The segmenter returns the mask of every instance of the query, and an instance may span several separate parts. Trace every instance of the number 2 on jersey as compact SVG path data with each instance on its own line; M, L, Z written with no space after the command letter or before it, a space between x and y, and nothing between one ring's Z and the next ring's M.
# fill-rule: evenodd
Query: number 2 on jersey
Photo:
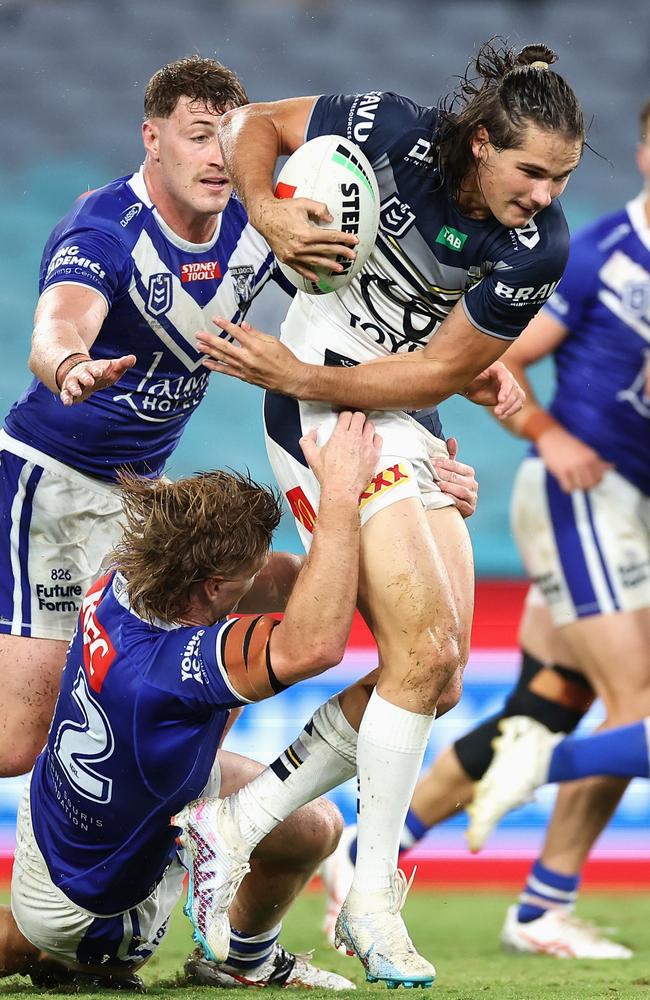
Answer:
M107 760L114 751L114 737L106 715L89 692L84 671L80 668L72 689L72 696L81 713L82 721L66 720L59 726L54 743L54 753L74 790L85 798L104 804L111 801L113 779L102 776L91 766Z

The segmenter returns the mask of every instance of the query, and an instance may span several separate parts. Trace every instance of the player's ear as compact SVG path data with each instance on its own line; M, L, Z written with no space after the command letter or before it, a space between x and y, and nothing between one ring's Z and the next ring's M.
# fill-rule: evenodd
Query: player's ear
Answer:
M152 120L144 120L142 127L142 134L144 147L148 155L157 161L159 158L159 128Z
M487 128L483 125L478 125L472 135L470 142L471 151L475 159L480 162L485 156L486 150L485 148L489 142L489 134Z

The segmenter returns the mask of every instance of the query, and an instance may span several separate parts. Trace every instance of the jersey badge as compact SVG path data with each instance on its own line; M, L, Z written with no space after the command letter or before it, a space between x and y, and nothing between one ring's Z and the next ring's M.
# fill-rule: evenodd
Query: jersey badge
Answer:
M126 228L132 220L139 215L143 207L142 202L137 202L128 207L120 219L119 223L122 228Z
M251 300L255 273L253 266L249 265L241 265L229 269L233 279L238 303L240 309Z
M380 211L380 225L382 230L396 237L403 237L415 222L415 214L411 211L410 207L407 203L403 202L395 195L394 195L382 204Z
M203 685L207 680L207 676L204 682L204 674L200 651L201 638L205 633L205 629L199 629L189 640L182 652L180 665L181 669L181 681L193 680Z
M148 293L148 298L145 307L147 313L153 317L157 317L163 315L168 312L171 307L172 301L172 276L169 272L152 274L149 280Z
M468 237L468 235L460 232L454 228L447 225L443 225L436 238L435 242L442 245L455 252L461 252Z
M429 166L433 164L432 143L421 136L416 142L404 159L414 161L418 164L422 164Z
M524 227L515 229L514 231L519 242L529 249L533 249L540 243L540 235L534 219L531 219L529 223Z

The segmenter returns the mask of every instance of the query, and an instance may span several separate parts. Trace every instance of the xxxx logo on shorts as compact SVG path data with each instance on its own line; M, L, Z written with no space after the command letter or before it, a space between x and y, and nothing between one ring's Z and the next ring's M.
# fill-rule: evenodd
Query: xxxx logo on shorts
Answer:
M300 486L296 486L286 493L286 497L292 512L296 520L302 524L312 534L317 518L316 512Z
M403 464L399 463L379 472L370 482L366 488L361 494L359 500L359 506L361 509L369 502L404 480L410 479L409 473Z

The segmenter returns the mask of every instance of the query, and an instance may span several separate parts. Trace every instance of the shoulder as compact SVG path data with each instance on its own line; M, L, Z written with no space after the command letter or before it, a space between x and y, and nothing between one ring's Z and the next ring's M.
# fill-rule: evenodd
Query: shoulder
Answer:
M151 205L143 198L138 196L131 184L138 175L130 175L118 179L104 186L80 195L71 208L55 229L52 236L58 238L58 242L69 234L83 232L100 234L109 236L124 245L134 242L133 236L136 230L139 235L146 218L151 213Z

